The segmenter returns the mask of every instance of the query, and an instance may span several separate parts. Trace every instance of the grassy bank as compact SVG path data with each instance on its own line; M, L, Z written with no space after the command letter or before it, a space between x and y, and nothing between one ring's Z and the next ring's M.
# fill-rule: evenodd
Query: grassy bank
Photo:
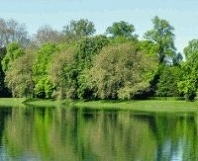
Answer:
M71 107L80 108L99 109L106 110L110 109L125 110L142 111L149 112L198 112L198 101L192 102L187 102L184 100L174 100L170 99L164 100L152 100L132 101L91 101L87 102L83 101L70 101L66 100L62 101L49 100L35 99L29 99L19 98L21 99L15 98L0 98L0 106L8 107L18 107L27 106L48 107L52 107L50 106L59 107Z
M62 104L62 101L58 101L51 99L27 99L22 103L25 104L27 107L29 105L41 107L51 107L54 106L52 107L56 106L54 107L59 106Z
M77 102L75 103L75 107L80 108L100 109L110 109L129 110L137 111L154 112L194 112L198 111L198 102L187 102L183 100L145 100L141 101L125 101L121 102L105 101L100 101L82 102Z
M27 99L23 98L0 98L0 106L7 107L20 107L24 106L23 102Z

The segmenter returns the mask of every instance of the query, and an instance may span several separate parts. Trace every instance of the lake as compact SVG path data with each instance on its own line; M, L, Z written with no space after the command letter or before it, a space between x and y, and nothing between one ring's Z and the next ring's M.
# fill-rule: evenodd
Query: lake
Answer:
M198 160L198 113L146 113L129 111L109 110L96 110L71 108L35 107L7 108L1 107L0 110L0 161L194 161Z

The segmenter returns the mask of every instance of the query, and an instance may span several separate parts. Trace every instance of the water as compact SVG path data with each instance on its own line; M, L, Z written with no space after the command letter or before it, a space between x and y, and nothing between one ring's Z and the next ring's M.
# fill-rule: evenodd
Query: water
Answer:
M0 161L194 161L198 160L198 113L176 113L170 114L164 113L137 113L129 111L110 111L81 109L55 108L44 107L40 108L29 107L25 108L6 108L0 107Z

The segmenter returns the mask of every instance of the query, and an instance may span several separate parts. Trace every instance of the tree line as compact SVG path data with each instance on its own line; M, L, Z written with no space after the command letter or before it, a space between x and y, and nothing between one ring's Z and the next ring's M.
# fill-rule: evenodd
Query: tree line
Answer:
M155 16L152 20L153 27L144 34L144 39L140 40L135 32L135 26L124 21L115 22L107 28L105 34L100 35L96 35L94 23L86 19L72 20L68 25L64 26L62 31L57 31L46 25L38 29L37 33L30 38L23 24L20 24L14 20L8 20L0 19L0 80L0 97L6 97L48 98L63 99L74 99L93 100L100 99L115 100L119 99L123 100L134 99L145 99L149 97L184 97L189 100L195 99L198 88L198 62L197 58L198 50L198 39L191 40L188 45L184 49L185 60L183 60L182 54L177 52L174 42L175 37L174 32L174 27L170 25L168 21Z

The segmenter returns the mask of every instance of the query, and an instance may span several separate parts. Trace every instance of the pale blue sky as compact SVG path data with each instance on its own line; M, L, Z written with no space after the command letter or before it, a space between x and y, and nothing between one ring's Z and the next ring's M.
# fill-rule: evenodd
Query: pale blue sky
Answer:
M101 34L105 32L106 28L114 22L122 20L126 21L134 25L137 33L141 39L145 32L152 28L152 24L151 20L156 14L161 18L168 20L171 25L175 28L176 41L176 46L181 53L183 48L187 45L188 41L198 37L198 0L0 0L0 17L6 19L12 18L16 20L20 23L26 24L27 29L30 34L36 33L37 29L42 26L47 24L58 30L62 30L63 26L69 24L70 20L77 20L81 18L86 18L89 20L94 22L97 34Z

